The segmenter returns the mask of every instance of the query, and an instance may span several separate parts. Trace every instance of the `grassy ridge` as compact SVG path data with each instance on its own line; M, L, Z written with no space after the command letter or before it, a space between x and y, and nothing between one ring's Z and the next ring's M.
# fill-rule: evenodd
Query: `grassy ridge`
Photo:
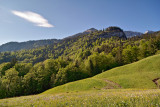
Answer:
M69 83L61 86L56 87L46 91L43 93L41 94L46 94L66 92L79 91L83 91L96 89L111 88L121 88L117 86L116 83L120 85L122 89L123 88L137 88L142 89L140 88L147 89L153 89L158 88L152 80L156 78L160 77L160 65L159 67L160 61L160 55L155 55L134 63L119 67L112 69L95 76L94 77L78 81ZM112 84L109 82L104 80L109 80L113 82Z
M130 64L120 67L115 68L100 74L95 76L95 78L100 78L100 79L104 78L108 78L107 79L115 82L122 86L124 88L147 88L149 89L154 88L158 88L152 80L160 77L160 65L159 67L160 61L160 55L155 55L134 63Z
M74 82L71 82L64 85L60 86L57 87L46 91L41 94L52 94L56 93L71 92L85 91L90 90L98 90L108 85L110 86L111 84L104 81L104 80L92 78L87 78L89 79L85 79Z

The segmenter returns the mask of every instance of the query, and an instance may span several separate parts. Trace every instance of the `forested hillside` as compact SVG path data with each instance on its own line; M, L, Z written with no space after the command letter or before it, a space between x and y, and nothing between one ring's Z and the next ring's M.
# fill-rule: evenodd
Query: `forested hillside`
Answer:
M1 52L0 55L0 97L2 98L16 96L34 94L42 92L50 88L67 83L68 82L79 80L84 78L91 77L102 72L112 68L134 62L152 55L160 53L160 32L156 32L151 34L147 34L130 38L127 39L122 29L115 27L109 27L108 29L96 31L89 34L77 36L70 38L63 39L62 41L49 45L34 49L17 51L13 52Z
M11 61L12 58L16 58L19 61L23 62L32 63L34 64L38 62L43 61L46 59L55 58L53 59L60 57L58 56L70 57L74 57L76 53L78 53L82 52L86 50L91 50L93 47L98 46L102 44L102 41L104 41L111 37L116 38L116 37L124 39L126 39L126 37L123 31L119 28L113 27L109 27L108 29L104 30L96 31L92 33L84 35L76 36L71 37L73 38L66 38L62 40L57 43L55 43L51 45L46 45L39 48L34 49L17 51L13 52L4 52L0 53L0 63L7 62ZM116 28L115 30L113 29Z

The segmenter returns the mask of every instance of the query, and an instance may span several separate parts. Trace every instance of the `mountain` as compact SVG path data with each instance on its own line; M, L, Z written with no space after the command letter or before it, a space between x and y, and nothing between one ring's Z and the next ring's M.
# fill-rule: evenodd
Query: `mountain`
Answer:
M0 52L11 51L16 51L26 49L31 49L36 48L47 45L51 45L56 44L63 41L70 39L73 39L79 37L77 36L82 36L92 34L92 33L101 31L102 30L98 30L94 28L89 28L91 29L86 30L83 32L75 34L76 35L69 36L65 38L60 40L59 38L59 40L55 39L38 40L31 41L21 42L10 42L0 45ZM129 31L124 31L118 27L114 26L110 26L112 27L109 27L104 30L103 29L103 34L98 36L101 38L107 38L116 36L122 38L126 38L124 39L130 38L134 36L138 36L142 35L143 33L139 32ZM146 31L144 34L149 34L154 33L154 31Z
M52 39L48 39L44 40L36 40L32 41L31 39L31 41L21 42L10 42L0 45L0 52L11 51L16 51L26 49L30 49L37 48L42 46L49 45L56 43L58 43L62 40ZM96 31L98 31L98 30L94 28L91 28L81 33L77 33L77 34L64 38L65 39L72 38L82 35L86 35Z
M97 29L93 28L91 28L87 30L82 33L87 34L97 31Z
M43 61L46 59L54 58L55 59L61 56L71 56L77 53L77 51L86 50L86 48L91 48L95 45L93 43L97 41L97 43L102 43L99 41L104 41L110 38L111 37L123 38L126 39L126 37L123 31L123 30L118 27L110 27L105 30L97 30L93 28L91 29L89 29L84 32L85 34L81 34L82 35L66 38L59 40L49 40L51 41L50 45L46 46L43 46L42 45L44 45L40 43L42 42L37 42L42 46L43 47L39 47L31 49L30 48L31 47L36 46L32 44L35 43L38 41L35 41L27 42L8 44L0 47L1 51L12 51L20 49L23 49L20 51L14 52L0 53L0 63L7 62L11 61L11 59L16 57L19 60L17 61L28 62L26 63L30 62L34 64L38 62ZM27 48L26 47L30 47L26 49L30 49L31 50L22 50ZM44 41L48 43L48 40ZM88 34L85 33L90 33Z
M70 36L66 38L63 39L72 39L77 37L80 36L91 34L95 32L103 32L103 34L98 36L98 38L107 38L114 37L125 38L126 39L127 38L125 34L121 28L114 26L110 26L112 27L109 27L102 31L103 30L98 30L94 28L91 28L81 33L78 33L74 35Z
M127 38L130 38L134 36L139 36L143 34L144 33L139 32L129 31L124 31L125 34Z
M144 34L149 34L154 33L154 31L147 30Z
M15 51L25 49L31 49L36 48L47 45L50 45L54 43L58 43L60 41L56 39L48 39L46 40L37 40L33 41L21 42L9 42L0 46L0 52L11 51Z
M114 26L110 26L112 27L105 28L107 29L103 31L105 33L99 37L105 38L116 37L120 38L127 39L127 38L124 32L121 28Z
M32 41L20 42L9 42L0 46L0 52L11 51L16 51L26 49L31 49L36 48L47 45L51 45L61 42L65 41L69 39L73 39L74 41L74 38L78 38L78 36L88 35L95 32L98 32L98 30L94 28L91 28L81 33L78 33L74 35L70 36L60 40L55 39L39 40ZM117 36L121 38L122 36L122 38L126 38L126 36L123 31L124 30L119 29L121 28L115 27L110 27L106 29L102 35L99 36L103 38L108 38L112 36Z
M11 51L16 51L26 49L30 49L37 48L42 46L49 45L60 42L62 40L52 39L48 39L46 40L36 40L32 41L20 42L10 42L0 45L0 52ZM91 28L81 33L77 33L77 34L64 38L65 39L77 37L77 36L89 34L93 32L98 31L98 30L94 28Z
M71 38L65 38L61 40L59 40L53 43L52 41L51 45L45 46L40 47L28 50L23 50L15 52L1 52L0 55L0 63L9 62L13 59L11 58L17 58L19 62L30 63L36 64L35 63L43 61L47 59L55 59L61 56L66 57L75 57L75 56L78 52L82 52L87 49L88 50L93 49L93 47L97 47L98 48L94 49L94 51L99 52L105 51L107 53L111 52L114 46L118 46L118 43L120 42L115 43L113 43L113 46L104 46L101 48L98 47L102 42L104 42L110 38L111 37L116 37L126 39L126 36L122 29L121 29L118 27L110 27L104 30L98 30L88 34L76 36ZM16 46L12 45L14 44L8 46L10 50L24 45L18 45L15 42ZM143 35L136 40L138 40L142 38L148 38L149 35ZM30 45L29 42L27 42L29 46L33 46L35 45ZM3 48L3 51L8 50L6 49L8 48ZM117 38L113 40L116 42ZM157 35L156 31L154 35ZM2 51L2 45L0 48ZM21 48L25 49L22 47L21 47ZM7 47L7 45L5 46ZM84 56L83 54L82 56ZM104 48L105 47L107 48Z
M75 34L71 36L69 36L63 39L69 38L73 38L81 35L86 35L96 31L98 31L98 30L94 28L91 28L83 32Z

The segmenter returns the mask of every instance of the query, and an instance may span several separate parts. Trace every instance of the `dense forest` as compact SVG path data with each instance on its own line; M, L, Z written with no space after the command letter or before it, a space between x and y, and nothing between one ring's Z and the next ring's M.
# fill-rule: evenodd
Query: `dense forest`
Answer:
M45 46L34 49L27 50L23 50L11 52L1 52L0 55L0 98L10 97L17 96L35 94L42 92L50 88L67 83L68 82L74 81L90 77L115 67L131 63L142 59L152 55L160 53L160 32L156 32L151 34L144 34L140 36L136 36L128 39L124 36L109 36L115 32L124 32L119 28L109 28L97 31L96 31L89 34L81 35L70 38L63 39L60 42Z

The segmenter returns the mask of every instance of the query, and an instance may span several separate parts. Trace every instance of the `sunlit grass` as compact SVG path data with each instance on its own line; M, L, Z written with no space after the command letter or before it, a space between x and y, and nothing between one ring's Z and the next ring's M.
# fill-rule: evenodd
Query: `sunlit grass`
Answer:
M160 106L160 90L157 89L149 90L123 89L112 89L108 90L101 90L93 91L73 92L69 93L53 94L47 94L31 96L22 97L12 98L0 100L0 106L26 106L33 107L31 106L38 107L50 106L59 107L67 106L72 107L70 106L79 107L77 106L84 107L88 106L97 107L97 106L104 107L156 107Z
M73 82L68 83L51 89L44 92L45 93L53 93L69 92L76 91L83 91L99 89L105 88L106 89L110 89L110 88L114 89L121 88L126 89L130 88L145 89L154 89L158 88L154 82L152 80L160 77L160 65L159 67L160 59L160 55L156 55L152 56L137 62L123 66L112 69L104 72L91 78L89 78ZM112 84L104 80L109 80L113 82ZM122 87L117 87L116 83L117 84L118 84Z
M155 55L141 60L137 62L123 66L112 69L95 76L94 78L103 79L107 79L117 83L123 87L124 88L137 88L142 89L142 88L146 89L150 89L157 88L157 87L153 81L151 80L153 80L160 77L160 65L159 67L160 61L160 55Z
M105 87L114 87L115 89L118 88L118 87L106 82L105 80L93 78L87 78L89 79L85 79L74 82L72 82L59 86L56 87L48 90L42 93L43 94L52 94L66 92L77 92L81 91L94 90L99 90Z

